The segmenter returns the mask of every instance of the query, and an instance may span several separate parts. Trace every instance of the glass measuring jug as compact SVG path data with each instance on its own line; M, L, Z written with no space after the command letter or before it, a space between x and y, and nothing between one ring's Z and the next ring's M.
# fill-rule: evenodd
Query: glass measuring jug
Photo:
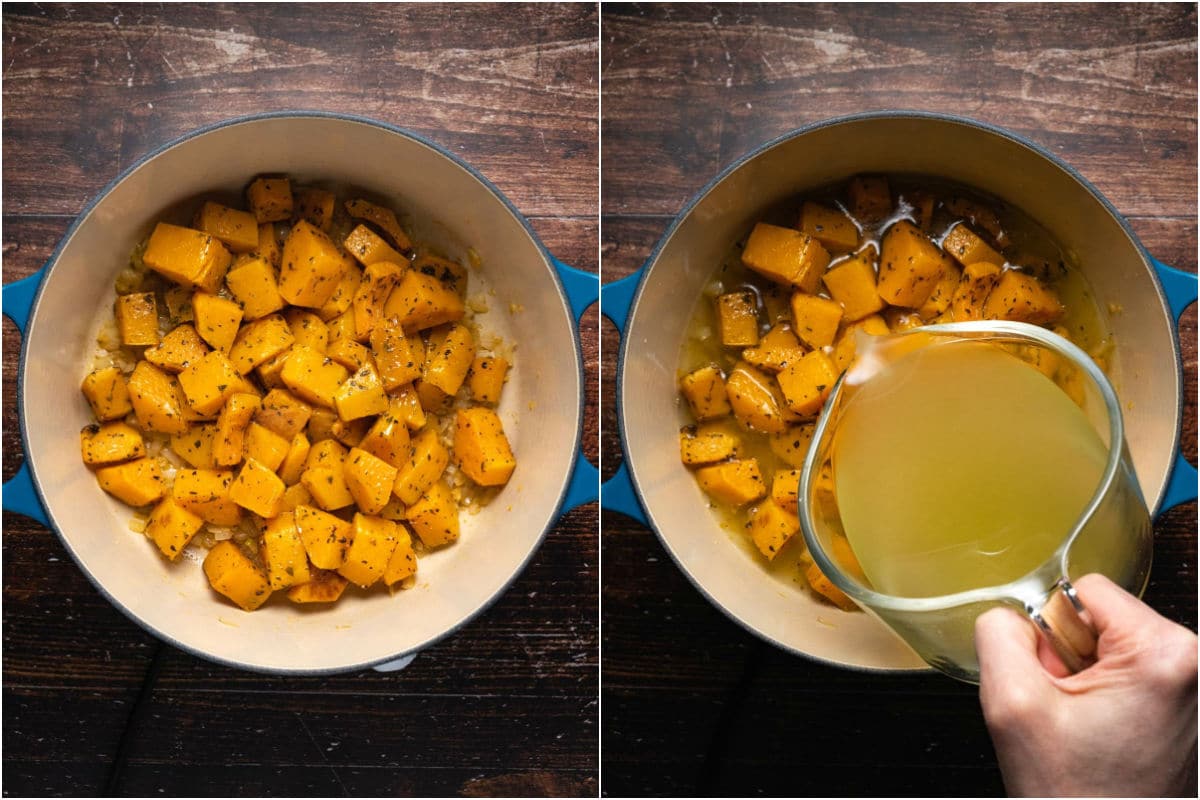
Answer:
M930 665L964 681L979 679L972 632L977 615L1004 603L1025 612L1073 671L1085 667L1096 645L1071 582L1086 573L1101 572L1136 595L1144 590L1150 567L1152 525L1126 450L1119 403L1105 375L1081 349L1046 329L1014 322L969 322L925 327L890 336L861 338L858 363L838 381L819 420L800 481L802 530L815 563L835 585L906 640ZM934 363L952 371L960 404L938 408L925 397L913 405L915 374L927 378ZM1041 468L1031 456L1027 470L1005 447L1018 448L1023 421L1059 450L1041 453ZM1009 421L1013 431L985 415L967 425L963 403L975 403ZM959 485L948 497L946 519L927 501L944 488L937 480ZM908 460L895 459L905 435L933 429L937 434L903 450ZM957 536L979 551L955 560L962 548ZM1062 437L1074 425L1083 438ZM863 499L862 484L878 492ZM1024 498L1024 503L1005 505L1006 498ZM952 539L936 539L938 529Z

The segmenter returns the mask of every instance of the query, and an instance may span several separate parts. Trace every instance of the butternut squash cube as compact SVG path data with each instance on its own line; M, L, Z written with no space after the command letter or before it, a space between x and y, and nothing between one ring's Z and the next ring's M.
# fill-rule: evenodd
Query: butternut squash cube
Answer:
M294 337L285 319L276 313L248 323L242 326L230 350L229 358L239 374L246 375L256 367L291 347L294 341Z
M407 384L389 392L392 398L389 407L389 412L403 421L410 431L419 430L425 426L427 418L416 394L415 389L412 384Z
M309 558L313 565L321 569L336 570L344 563L345 555L354 532L351 524L332 515L307 505L299 505L294 510L294 521Z
M217 237L232 253L247 253L255 250L259 243L258 222L254 214L232 208L207 200L196 215L196 228Z
M156 345L158 341L158 319L156 299L154 293L138 293L118 296L115 305L115 316L123 345L130 346Z
M839 374L831 359L822 350L814 350L776 375L789 409L804 416L817 414L831 392Z
M343 471L344 480L357 506L363 513L371 515L380 513L390 499L397 472L397 468L366 451L358 448L352 448L344 464Z
M853 177L848 186L848 196L851 213L856 219L868 222L874 222L882 220L890 214L893 208L889 186L886 178L882 176L864 176Z
M741 354L742 359L748 363L765 371L775 373L784 368L788 363L801 357L806 351L793 331L793 325L788 322L778 322L760 340L757 346L744 349Z
M792 314L792 326L798 338L811 348L816 349L831 345L843 317L842 305L836 301L795 291L792 296L790 303Z
M191 408L201 414L209 415L218 412L224 405L227 399L240 388L240 376L227 356L221 350L212 350L180 372L178 380L184 395Z
M457 540L460 534L458 508L450 489L444 481L438 480L415 502L409 505L406 515L407 521L426 547L436 547L451 543Z
M824 274L822 279L832 298L843 305L843 319L847 322L853 322L880 311L886 305L877 290L875 266L869 253L860 253L840 263Z
M1011 269L1003 272L996 285L989 294L983 308L983 318L988 319L997 319L1017 321L1040 325L1047 325L1058 321L1063 315L1065 310L1056 293L1033 276Z
M166 223L158 222L153 230L143 253L143 264L176 283L197 288L214 295L220 287L233 256L218 239L209 233Z
M244 451L246 459L253 459L274 472L278 471L290 448L290 443L288 439L257 423L252 421L246 429L244 444Z
M762 498L767 493L756 458L742 459L699 468L696 472L697 479L702 489L720 503L736 507Z
M371 350L385 390L391 392L420 378L423 372L425 361L425 350L418 337L406 337L397 320L389 320L375 325L370 337Z
M450 456L446 448L440 441L436 430L429 428L424 430L412 440L409 457L404 463L399 466L393 489L396 496L410 507L414 503L440 478L449 462Z
M769 445L772 452L786 464L796 469L802 469L813 437L815 426L814 422L791 426L781 432L769 436Z
M982 319L987 298L1000 280L1001 268L989 262L979 262L965 266L963 270L958 284L952 297L950 308L953 321L966 321Z
M168 372L178 373L202 358L209 352L209 348L200 337L192 325L182 324L174 328L163 337L159 344L144 351L143 356L149 362Z
M882 316L875 314L864 318L859 321L844 327L835 344L832 358L835 368L839 374L847 369L854 362L856 355L856 332L860 330L866 334L873 335L885 335L890 333L890 328Z
M377 417L360 443L358 447L390 465L398 468L408 457L410 450L410 440L409 429L401 419L393 413L396 401L393 397L389 402L388 410Z
M262 605L270 596L271 588L267 577L233 541L220 541L209 551L204 561L204 572L212 588L232 601L246 611L253 611Z
M271 390L283 387L282 374L283 368L293 349L289 347L256 367L254 371L263 387Z
M169 324L171 327L194 321L194 316L192 310L192 299L195 292L191 287L176 285L172 285L164 291L164 298L167 308Z
M342 339L353 339L355 335L354 318L353 311L348 311L330 320L326 320L326 324L329 332L329 340L331 343Z
M170 560L175 561L203 524L203 520L180 505L170 496L165 496L155 507L148 518L145 533L156 545L162 554Z
M337 441L349 447L356 447L365 436L369 429L372 419L364 417L349 421L338 419L331 424L331 433Z
M213 459L216 464L222 466L231 466L240 463L244 456L245 431L254 415L261 406L261 400L253 394L236 392L229 396L216 422L213 446Z
M473 335L466 325L456 323L451 325L444 338L428 357L425 366L422 381L441 390L446 396L456 395L465 380L475 354L476 347Z
M294 198L289 179L282 177L258 177L246 188L246 196L251 211L259 223L277 222L287 220L292 216L294 205Z
M957 223L946 234L942 241L942 249L964 266L979 262L988 262L1000 267L1004 266L1006 259L963 223Z
M360 224L347 235L343 243L344 248L360 263L365 267L378 262L386 262L394 264L406 263L407 259L399 252L393 248L382 238L365 225Z
M266 570L269 584L272 590L284 589L294 585L308 582L311 577L307 554L296 526L293 512L284 511L277 516L269 520L260 540L259 551L261 560Z
M327 356L351 371L356 371L372 359L371 352L367 347L355 340L347 337L338 340L330 344L326 353Z
M749 237L742 254L742 262L749 268L776 282L793 285L812 295L816 292L821 276L830 261L829 253L816 239L799 231L760 222L756 224Z
M288 487L280 504L280 513L291 512L301 505L313 505L313 500L311 495L305 487L301 483L297 482Z
M405 519L407 513L407 509L405 504L393 495L382 511L380 511L379 516L394 521L401 521Z
M773 379L768 375L740 361L730 375L726 385L728 401L736 418L746 427L765 433L779 432L786 429L788 422L783 411L783 399ZM793 369L794 363L787 368Z
M284 243L279 284L280 293L289 304L318 309L327 302L336 290L346 265L336 244L322 231L305 220L299 220L293 227Z
M388 236L394 246L402 251L410 251L412 247L411 241L400 225L394 212L389 209L382 207L360 198L347 201L345 207L348 213L352 218L365 220L377 226Z
M172 450L193 468L202 469L210 469L216 466L211 452L216 431L215 423L190 425L187 431L172 436L170 440L170 446Z
M282 463L278 469L279 476L289 487L299 482L303 473L307 459L311 451L310 442L303 432L297 432L290 442L289 448Z
M396 318L403 329L411 333L462 319L465 312L465 306L460 296L435 278L409 269L389 296L384 306L383 313L384 318Z
M270 518L277 515L286 487L273 470L252 458L247 459L229 489L229 498L240 506L264 518Z
M293 337L293 346L300 346L307 347L317 352L325 353L329 344L329 333L327 325L316 313L305 309L297 308L290 308L284 313L284 318L288 325Z
M124 417L133 410L126 379L117 367L105 367L89 373L81 383L81 390L88 402L97 420L103 422Z
M680 433L681 462L689 466L705 465L725 460L734 456L739 443L737 438L731 434L720 430L699 431L693 427L686 427Z
M307 436L311 442L318 443L323 440L333 440L333 424L339 421L336 412L331 409L315 407L307 427Z
M305 583L295 585L288 589L287 596L290 601L301 604L314 603L329 603L336 602L343 593L347 585L348 581L336 572L319 569L313 569L310 573L310 580Z
M411 265L412 269L436 278L443 284L460 296L465 298L467 292L469 275L466 268L457 262L427 253L423 253L415 257Z
M377 322L381 319L384 305L388 297L404 274L404 267L385 261L370 264L365 269L362 278L352 300L353 315L356 339L361 342L368 342Z
M392 521L356 512L353 519L354 534L342 565L337 572L351 582L363 588L371 586L384 575L393 552L397 545L397 525Z
M313 410L309 404L282 388L273 388L263 397L260 409L255 413L254 421L285 438L289 439L304 430Z
M156 501L166 493L166 483L157 460L152 458L144 457L135 460L99 468L96 472L97 480L102 489L128 505L136 507L144 506Z
M332 224L336 199L334 193L329 191L315 188L303 188L294 190L293 194L294 202L294 214L319 228L324 232L328 233Z
M411 536L403 526L396 525L396 543L383 575L384 583L390 587L410 576L416 574L418 567L416 556L412 546Z
M772 499L767 498L752 510L749 516L749 529L752 540L762 555L772 562L783 546L796 534L800 527L798 516L794 513L783 508Z
M284 307L285 303L279 292L275 270L266 259L256 256L251 256L239 261L227 272L225 280L230 292L242 306L245 320L254 320L276 312Z
M241 507L230 497L230 490L234 480L234 473L230 470L198 469L182 469L177 471L175 481L172 487L172 495L177 503L206 522L216 525L229 527L237 525L242 519Z
M274 223L267 222L258 225L258 243L254 252L277 269L281 264L282 248L275 227Z
M292 353L285 363L281 375L284 384L296 395L310 403L334 409L336 393L349 374L346 368L326 356L307 347L292 347Z
M473 400L478 403L493 405L498 403L510 363L506 359L496 356L479 356L474 359L468 372L467 381Z
M305 469L317 467L332 467L336 465L339 469L344 463L348 455L348 450L335 440L327 438L316 442L312 445L305 463Z
M719 333L723 344L729 347L744 347L757 345L759 341L757 298L751 290L721 294L717 299L717 316Z
M342 276L330 298L316 311L321 320L331 320L345 313L351 313L354 295L357 291L362 279L362 271L352 258L343 254L343 267Z
M484 407L469 408L457 411L453 451L456 463L476 483L483 486L501 486L507 483L517 463L498 416L492 409Z
M309 492L318 506L326 510L335 510L354 504L355 498L351 493L345 479L344 460L319 461L317 466L312 466L314 449L310 449L310 456L305 471L301 473L300 482Z
M798 226L801 232L817 240L827 250L832 253L842 253L852 251L857 247L859 239L859 229L851 219L840 209L835 209L807 200L802 206Z
M922 321L928 321L933 319L949 309L961 278L961 270L957 264L948 264L940 279L931 294L917 310L917 314Z
M195 327L200 337L214 349L229 353L238 334L243 314L242 308L232 301L213 294L197 291L192 298L192 305Z
M116 421L104 424L86 426L81 432L81 450L83 462L89 466L112 464L144 456L146 452L142 436L137 429L123 422Z
M425 412L436 415L448 412L451 398L439 388L422 380L417 380L413 385L422 408Z
M920 306L928 299L950 262L949 258L918 228L907 220L899 220L888 228L882 239L880 265L877 286L880 297L891 305L915 308Z
M798 510L798 501L799 485L803 469L797 468L786 470L779 470L774 473L771 490L771 498L779 507L792 514L796 514Z
M142 429L171 434L183 433L189 427L184 415L185 399L176 378L146 361L138 362L128 381L128 389L132 406Z
M680 382L682 392L689 405L694 418L699 422L726 416L732 412L727 395L726 383L719 367L715 365L707 365L685 375Z
M808 566L805 572L805 577L812 589L826 600L845 611L854 611L858 608L854 602L825 576L815 562Z

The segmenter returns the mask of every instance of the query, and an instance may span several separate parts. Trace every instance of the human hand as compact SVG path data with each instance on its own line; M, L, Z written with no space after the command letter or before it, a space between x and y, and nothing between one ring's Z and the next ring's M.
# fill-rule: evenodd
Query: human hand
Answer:
M1096 664L1070 676L1042 635L1024 618L1009 608L992 609L978 618L974 634L980 666L980 700L1008 793L1015 796L1197 796L1197 635L1168 620L1101 575L1085 575L1074 586L1098 634Z

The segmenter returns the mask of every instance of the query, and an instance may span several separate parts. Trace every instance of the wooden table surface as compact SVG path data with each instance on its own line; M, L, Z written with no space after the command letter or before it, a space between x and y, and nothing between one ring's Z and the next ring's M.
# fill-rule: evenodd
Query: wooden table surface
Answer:
M1125 215L1154 256L1183 270L1196 271L1196 5L1103 5L766 5L672 6L604 4L601 12L602 152L602 273L605 283L636 271L684 203L722 168L755 146L794 128L835 115L897 107L956 113L1004 126L1037 141L1083 172ZM785 653L751 636L708 603L679 571L651 531L618 513L602 512L602 791L607 795L993 795L1004 791L973 688L936 674L882 677L836 670ZM1156 522L1155 565L1146 600L1170 617L1196 629L1196 503L1164 513ZM1185 452L1196 462L1196 310L1191 307L1181 326L1186 381ZM611 475L621 458L613 405L607 401L602 412L604 475ZM618 336L606 321L602 337L603 376L615 375Z
M403 673L307 678L268 677L216 666L158 642L109 605L82 575L52 532L14 514L3 521L3 794L8 795L596 795L598 766L597 507L591 504L565 515L509 592L464 629L423 653ZM6 284L38 269L88 200L119 172L156 146L203 124L243 114L297 107L360 114L400 125L440 143L480 169L523 211L551 252L580 269L598 271L597 171L598 167L598 14L595 5L464 6L230 5L5 5L3 21L3 276ZM14 403L19 336L6 319L3 346L3 477L10 478L22 460ZM585 438L593 462L597 457L597 394L590 389ZM585 361L597 363L597 311L584 317Z

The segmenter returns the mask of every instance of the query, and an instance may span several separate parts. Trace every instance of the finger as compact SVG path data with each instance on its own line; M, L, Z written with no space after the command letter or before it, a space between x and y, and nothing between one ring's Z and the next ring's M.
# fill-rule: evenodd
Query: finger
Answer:
M997 607L986 612L977 619L975 627L975 643L980 666L980 696L986 717L992 718L998 712L1006 711L1015 713L1032 705L1038 705L1050 686L1047 674L1039 657L1038 633L1026 618L1009 608Z
M1070 675L1071 673L1047 637L1043 635L1037 635L1037 652L1039 661L1044 669L1051 675L1061 678Z
M1119 634L1133 630L1159 615L1137 598L1101 574L1093 573L1084 576L1074 583L1077 595L1089 615L1098 634L1102 636L1107 630L1111 634Z

